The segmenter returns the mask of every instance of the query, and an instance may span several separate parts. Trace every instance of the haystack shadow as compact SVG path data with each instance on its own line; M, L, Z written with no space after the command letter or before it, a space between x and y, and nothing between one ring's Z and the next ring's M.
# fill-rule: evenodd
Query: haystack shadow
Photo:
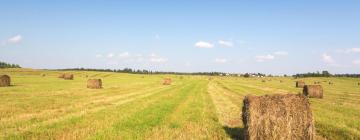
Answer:
M223 128L228 135L229 135L232 140L244 140L244 134L243 136L244 128L237 127L233 127L223 126Z

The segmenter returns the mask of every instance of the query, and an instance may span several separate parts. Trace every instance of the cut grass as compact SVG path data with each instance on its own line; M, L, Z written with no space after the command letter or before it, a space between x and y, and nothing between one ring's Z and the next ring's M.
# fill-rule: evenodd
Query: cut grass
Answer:
M214 77L210 82L207 77L199 76L185 76L181 78L171 75L142 75L100 72L76 71L45 71L26 69L1 69L0 74L7 74L11 76L13 86L0 89L0 139L241 139L243 126L241 119L242 98L249 94L254 95L294 93L299 93L303 89L295 88L294 81L300 79L284 78L272 78L264 83L259 78ZM360 80L353 78L304 78L305 83L312 83L316 81L332 81L335 85L330 85L326 82L322 82L324 90L324 99L310 99L312 109L315 115L316 129L319 138L338 139L360 139L360 87L356 83ZM86 75L90 78L102 78L104 89L94 90L86 88ZM61 73L72 73L76 76L74 80L63 80L56 77ZM172 85L168 86L161 85L163 77L171 77L173 81ZM42 74L47 75L42 78Z

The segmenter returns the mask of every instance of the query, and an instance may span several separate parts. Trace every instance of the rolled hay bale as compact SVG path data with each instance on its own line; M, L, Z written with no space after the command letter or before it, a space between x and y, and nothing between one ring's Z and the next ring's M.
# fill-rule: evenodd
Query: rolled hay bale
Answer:
M305 85L303 89L303 93L304 95L309 97L310 98L323 98L323 89L321 85Z
M321 84L321 82L319 81L315 81L314 84Z
M303 81L296 81L296 87L299 88L303 88L305 86L305 82Z
M283 81L281 80L278 82L283 83Z
M266 80L262 80L262 82L266 82Z
M171 85L172 81L171 78L164 78L163 83L163 85Z
M67 80L73 80L74 77L73 74L64 74L64 79Z
M328 83L329 85L333 85L334 83L330 81Z
M87 82L87 88L94 89L101 89L102 87L102 80L100 79L89 79Z
M11 82L11 80L10 76L6 75L0 75L0 87L5 87L10 86Z
M304 95L298 94L285 94L281 95L275 95L253 96L246 96L243 101L242 116L244 127L244 140L270 140L281 139L285 140L290 139L299 139L313 140L315 137L315 128L314 121L312 113L308 99Z
M60 78L64 78L65 74L61 74L57 77Z
M47 75L45 74L40 75L43 77L44 77Z

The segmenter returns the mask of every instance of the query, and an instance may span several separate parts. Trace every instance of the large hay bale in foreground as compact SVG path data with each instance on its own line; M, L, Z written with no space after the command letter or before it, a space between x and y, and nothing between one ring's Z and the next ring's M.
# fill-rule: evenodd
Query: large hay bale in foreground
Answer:
M323 98L323 89L321 85L305 85L303 89L303 93L304 95L309 97L310 98Z
M102 80L100 79L89 79L87 82L87 88L94 89L98 89L102 88Z
M0 75L0 87L5 87L10 86L11 82L11 80L10 76L6 75Z
M308 99L304 95L298 94L287 94L285 95L276 95L254 96L246 96L243 102L244 104L243 108L242 113L244 128L244 134L245 140L276 140L280 139L285 140L291 139L304 140L313 140L315 136L315 128L312 113Z
M73 74L64 74L64 77L62 77L66 80L73 80L74 77Z
M171 78L164 78L163 85L171 85L172 81Z
M296 81L296 87L301 88L303 88L305 86L305 82L303 81Z

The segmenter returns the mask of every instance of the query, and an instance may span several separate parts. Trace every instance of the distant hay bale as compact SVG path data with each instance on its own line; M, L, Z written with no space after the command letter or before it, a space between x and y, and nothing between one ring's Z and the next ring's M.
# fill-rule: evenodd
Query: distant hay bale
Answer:
M296 87L301 88L303 88L305 86L305 82L303 81L296 81Z
M89 79L87 82L87 88L94 89L98 89L102 88L102 80L100 79Z
M282 83L284 81L280 80L279 82Z
M163 83L163 85L171 85L172 81L171 78L164 78Z
M73 74L64 74L64 79L67 80L73 80L74 77Z
M6 75L0 75L0 87L5 87L10 86L11 82L11 80L10 76Z
M304 95L298 94L286 94L284 95L276 95L254 96L246 96L243 101L242 116L244 127L244 134L245 140L255 140L262 139L260 140L281 139L285 140L290 139L299 139L313 140L315 137L315 127L312 113L308 99Z
M262 80L262 82L266 82L266 80Z
M321 82L319 81L315 81L314 84L321 84Z
M47 75L43 74L42 73L42 77L45 77Z
M61 74L57 77L60 78L64 78L65 74Z
M310 98L323 98L323 89L321 85L305 85L303 89L303 93L304 95L309 97Z
M333 85L334 83L330 81L328 83L329 85Z

